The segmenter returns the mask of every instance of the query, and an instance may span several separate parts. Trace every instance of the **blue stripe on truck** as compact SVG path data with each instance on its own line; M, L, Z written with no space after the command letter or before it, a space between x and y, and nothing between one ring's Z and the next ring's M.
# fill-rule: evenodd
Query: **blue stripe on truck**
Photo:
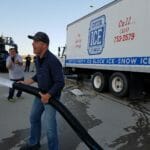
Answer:
M150 65L150 57L123 57L121 58L101 58L85 59L66 59L66 64L102 64L111 65L109 64L114 65L112 64L116 65L114 64L121 65Z

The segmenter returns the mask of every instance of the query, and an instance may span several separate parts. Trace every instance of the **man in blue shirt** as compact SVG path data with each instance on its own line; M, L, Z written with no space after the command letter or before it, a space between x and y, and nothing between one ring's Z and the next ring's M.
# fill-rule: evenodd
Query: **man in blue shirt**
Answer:
M35 82L37 82L39 89L40 87L41 93L40 91L41 98L35 97L32 108L30 118L30 122L31 126L29 142L24 146L19 149L21 150L38 150L40 147L41 127L41 116L44 110L45 112L45 118L47 135L48 145L48 149L51 150L58 150L58 143L57 130L56 115L56 111L51 105L47 104L51 99L59 100L60 99L61 91L64 86L64 79L62 66L58 59L48 50L49 42L49 38L46 33L41 32L37 32L34 36L28 36L28 38L33 39L33 44L32 42L34 53L35 53L37 57L36 62L36 73L32 78L22 81L22 83L27 84L31 84Z

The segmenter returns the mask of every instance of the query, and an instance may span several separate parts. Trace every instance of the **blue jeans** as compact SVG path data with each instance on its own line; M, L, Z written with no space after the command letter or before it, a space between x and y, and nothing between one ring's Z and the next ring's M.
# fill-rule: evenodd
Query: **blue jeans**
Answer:
M51 105L47 104L43 104L39 98L37 97L36 97L33 103L30 118L31 127L30 132L29 145L34 145L40 142L41 134L41 117L44 110L45 112L45 118L44 118L46 126L46 130L48 143L48 149L51 150L58 150L58 141L57 130L56 115L56 111Z
M12 99L14 95L15 91L15 89L13 88L9 88L9 92L8 99ZM23 78L17 79L10 79L11 81L15 81L15 82L19 81L23 81L24 80L24 76ZM22 91L18 90L17 94L15 95L18 97L20 97L22 95Z

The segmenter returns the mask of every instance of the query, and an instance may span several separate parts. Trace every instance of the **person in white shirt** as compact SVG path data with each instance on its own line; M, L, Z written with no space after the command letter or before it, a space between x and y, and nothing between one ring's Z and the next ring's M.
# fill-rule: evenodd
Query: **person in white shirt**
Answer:
M9 51L9 55L6 61L6 66L9 72L9 77L11 81L15 81L15 82L19 81L24 80L24 76L23 63L22 58L19 54L18 56L18 52L17 49L13 48L10 48ZM13 101L14 93L15 93L15 89L11 88L9 90L8 100L11 101ZM18 97L18 98L22 95L22 91L18 90L17 95L16 93L16 97Z

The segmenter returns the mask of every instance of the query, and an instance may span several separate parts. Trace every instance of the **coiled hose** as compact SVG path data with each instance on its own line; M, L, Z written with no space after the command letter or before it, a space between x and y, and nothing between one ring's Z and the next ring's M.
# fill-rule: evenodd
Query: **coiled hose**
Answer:
M76 133L81 139L89 148L91 150L103 150L100 146L88 133L85 129L80 123L72 114L61 102L53 99L50 99L49 102L49 104L53 106L64 118ZM20 83L15 83L17 82L13 83L13 88L18 89L16 90L20 90L33 95L36 96L40 97L39 93L39 89L38 88L27 85Z

